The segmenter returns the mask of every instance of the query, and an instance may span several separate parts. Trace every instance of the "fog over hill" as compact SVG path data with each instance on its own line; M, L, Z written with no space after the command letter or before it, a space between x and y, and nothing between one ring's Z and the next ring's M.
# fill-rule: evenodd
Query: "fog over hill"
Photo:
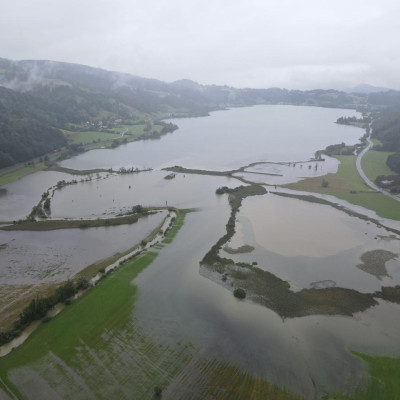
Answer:
M0 148L0 168L41 155L67 144L59 129L69 129L70 125L102 120L106 122L118 119L128 124L174 116L178 117L207 115L210 111L229 107L246 106L261 104L285 104L364 109L400 104L400 91L391 91L372 93L347 93L334 90L315 90L305 91L276 88L256 89L239 89L227 86L209 85L202 85L190 80L183 79L171 83L75 64L41 60L14 61L2 58L0 62L0 105L1 109Z

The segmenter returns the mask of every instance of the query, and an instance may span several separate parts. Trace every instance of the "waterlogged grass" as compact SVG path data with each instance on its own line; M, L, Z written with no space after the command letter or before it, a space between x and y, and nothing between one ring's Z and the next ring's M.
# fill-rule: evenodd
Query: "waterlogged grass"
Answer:
M178 344L173 347L167 347L153 341L142 333L133 316L134 305L138 289L130 282L157 257L157 253L151 252L122 266L79 299L73 302L47 324L42 324L28 339L22 346L0 360L0 383L6 392L11 392L18 398L43 398L49 385L57 393L56 397L81 399L92 398L106 399L115 398L127 399L138 398L152 399L154 386L165 387L191 358L194 350L190 344Z
M82 340L89 343L104 331L116 330L125 322L131 313L137 291L137 287L131 284L132 280L157 257L157 253L151 252L122 266L80 298L73 302L61 313L53 319L51 324L45 324L35 331L25 344L15 350L8 356L0 360L0 370L2 374L5 365L12 368L28 363L32 363L42 356L45 351L52 351L65 360L71 357L70 351Z
M380 217L392 219L396 220L400 220L400 202L373 190L366 185L359 174L356 168L356 156L337 156L336 158L341 162L337 174L328 174L322 177L308 178L296 183L285 185L284 187L294 190L298 190L317 193L322 193L334 196L353 204L375 211ZM328 187L322 187L323 181L327 181Z
M368 363L369 371L369 378L366 384L366 388L356 390L352 395L337 394L331 397L332 399L341 400L392 400L400 398L400 359L393 358L382 356L373 356L354 352L355 355L361 358Z
M267 399L276 400L300 400L304 398L294 394L284 389L280 388L261 378L245 372L233 365L215 360L202 359L194 359L177 377L167 389L165 393L167 399L181 400L192 399L202 399L225 400L231 399L238 400L263 400Z

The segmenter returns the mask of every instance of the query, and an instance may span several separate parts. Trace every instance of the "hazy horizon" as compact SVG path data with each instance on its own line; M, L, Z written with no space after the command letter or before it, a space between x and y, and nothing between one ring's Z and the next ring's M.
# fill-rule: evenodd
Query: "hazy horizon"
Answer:
M198 0L189 2L173 0L165 4L159 0L143 1L116 0L111 4L104 0L69 1L53 2L49 0L38 0L33 7L27 7L22 0L18 0L3 5L0 21L0 56L11 60L38 59L75 63L170 82L187 78L202 84L226 85L239 88L262 88L277 87L291 89L309 90L318 88L344 90L361 84L400 89L397 76L400 65L400 57L397 51L400 44L400 28L397 22L400 5L393 0L379 2L355 0L350 4L341 0L332 3L310 0L299 3L292 0L251 0L247 2L221 0L215 3L206 5Z

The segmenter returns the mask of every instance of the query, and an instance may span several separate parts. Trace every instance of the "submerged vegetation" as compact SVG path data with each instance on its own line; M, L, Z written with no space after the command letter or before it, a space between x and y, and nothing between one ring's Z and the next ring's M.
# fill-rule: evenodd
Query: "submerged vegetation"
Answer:
M400 290L394 287L389 296L384 289L380 292L372 293L361 293L355 290L337 287L331 287L304 289L294 293L289 284L266 270L252 264L236 263L231 259L223 258L218 254L222 248L234 235L236 216L244 198L265 193L265 187L258 185L251 186L241 186L233 189L226 187L218 188L216 193L220 195L226 193L228 194L228 199L231 209L231 214L226 225L226 232L212 247L201 262L201 267L221 275L221 279L217 280L225 286L240 288L240 296L244 293L242 298L246 297L271 309L284 318L291 318L317 314L334 315L352 315L357 312L363 311L377 304L376 297L383 298L389 301L397 296ZM366 264L377 257L384 263L397 255L384 251L375 251L365 254L362 259ZM282 193L277 194L290 197L303 197L308 198L312 201L324 204L332 204L325 200L310 196L299 196ZM233 294L237 297L239 289L235 289ZM337 205L345 211L344 207Z
M388 273L386 267L387 262L394 259L398 257L398 254L393 253L389 251L383 250L373 250L362 254L361 258L362 264L356 266L365 272L366 272L374 276L378 279L380 279L384 276L388 276Z

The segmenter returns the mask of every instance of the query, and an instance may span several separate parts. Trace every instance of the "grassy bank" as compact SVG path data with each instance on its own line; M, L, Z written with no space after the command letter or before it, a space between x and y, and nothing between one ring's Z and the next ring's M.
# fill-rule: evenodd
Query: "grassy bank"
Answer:
M358 205L376 212L380 217L400 220L400 203L393 199L369 188L363 181L356 168L356 156L336 156L340 163L337 174L328 174L322 177L311 178L307 178L299 182L286 185L283 186L289 189L319 193L331 195L347 201L352 204ZM327 187L323 187L323 181L327 182Z
M177 211L177 216L172 226L165 234L165 238L163 241L163 243L167 244L171 243L180 229L183 225L184 223L186 213L181 211Z

